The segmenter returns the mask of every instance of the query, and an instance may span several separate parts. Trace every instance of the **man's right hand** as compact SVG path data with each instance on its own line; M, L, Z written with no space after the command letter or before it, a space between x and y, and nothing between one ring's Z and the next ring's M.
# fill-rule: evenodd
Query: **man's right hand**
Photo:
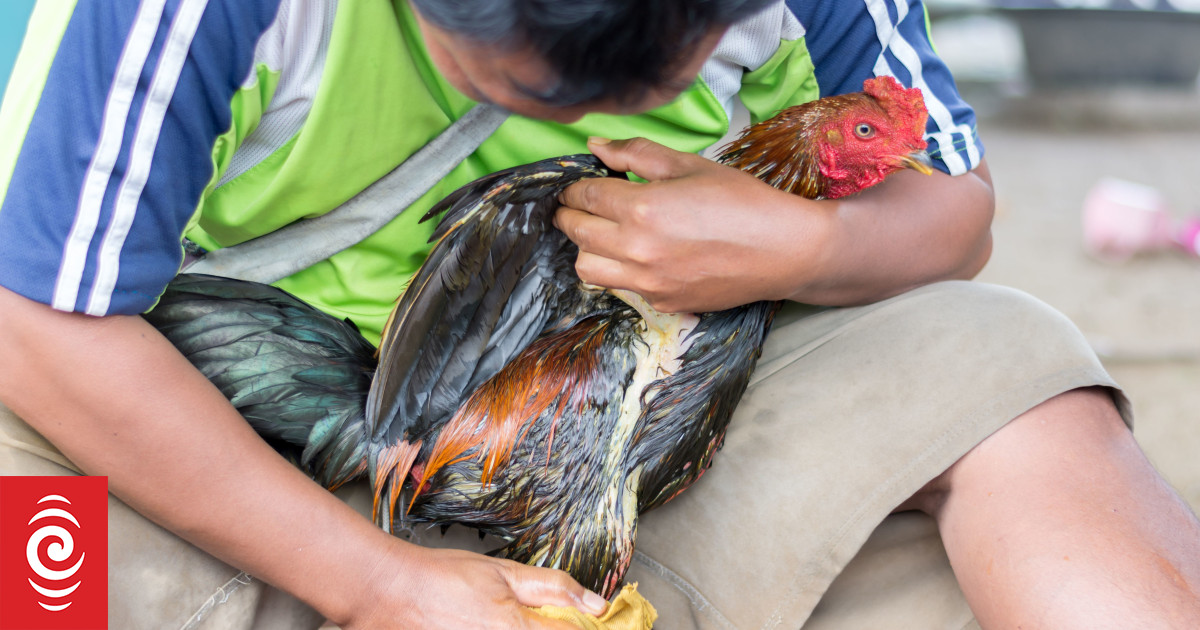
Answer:
M594 615L602 614L607 604L603 598L585 589L563 571L532 567L515 562L452 549L428 549L406 544L402 557L390 557L376 566L367 601L358 605L351 620L341 627L348 629L448 628L568 630L576 626L539 615L531 609L546 605L576 608Z

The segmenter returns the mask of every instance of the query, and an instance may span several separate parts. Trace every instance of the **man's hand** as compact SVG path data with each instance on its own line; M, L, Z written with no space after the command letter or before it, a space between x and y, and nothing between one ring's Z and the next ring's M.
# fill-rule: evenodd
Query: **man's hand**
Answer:
M404 557L380 563L371 582L381 587L373 591L355 620L342 626L346 628L448 628L570 630L573 625L542 616L530 609L546 605L575 608L594 615L602 614L607 604L603 598L585 589L562 571L531 567L512 561L492 558L464 551L444 549L408 548Z
M798 246L799 242L819 242L830 218L821 204L783 193L738 170L721 165L694 154L679 152L644 139L609 141L593 139L588 147L613 170L632 172L649 183L639 183L609 178L584 180L568 188L559 199L565 205L556 215L556 225L581 248L576 268L581 280L600 286L633 290L662 312L697 312L718 310L765 299L783 299L789 295L788 282L779 277L780 257L789 257L788 267L812 266L816 261L803 258L815 248Z
M935 281L972 278L983 267L991 252L990 226L994 200L986 162L969 174L952 178L938 171L929 177L909 170L895 173L884 182L861 193L837 200L813 201L779 191L741 171L640 139L610 141L593 139L588 147L613 170L633 172L648 183L628 182L610 178L583 180L563 192L555 224L581 249L576 268L581 280L601 286L633 290L663 312L718 310L759 300L787 299L822 305L853 305L877 301Z

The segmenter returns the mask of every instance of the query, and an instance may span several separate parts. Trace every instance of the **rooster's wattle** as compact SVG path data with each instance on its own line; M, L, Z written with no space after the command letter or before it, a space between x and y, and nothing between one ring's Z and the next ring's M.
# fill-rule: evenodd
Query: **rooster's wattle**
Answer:
M434 236L437 245L402 295L386 327L376 363L369 345L350 324L325 315L278 289L237 280L184 274L173 281L149 318L233 402L251 424L321 483L332 488L367 473L374 490L376 521L393 532L407 523L466 524L505 540L501 555L525 562L567 570L582 584L607 596L615 592L631 559L638 515L671 499L701 476L721 445L730 417L748 382L778 303L760 302L715 313L670 315L656 312L635 294L585 285L574 275L575 246L551 224L560 191L580 179L611 175L595 157L582 155L551 159L498 172L463 187L438 204L426 218L445 212ZM862 93L826 98L791 108L747 130L718 158L780 188L811 198L832 198L854 193L905 167L930 172L923 139L925 112L920 92L883 77L867 80Z

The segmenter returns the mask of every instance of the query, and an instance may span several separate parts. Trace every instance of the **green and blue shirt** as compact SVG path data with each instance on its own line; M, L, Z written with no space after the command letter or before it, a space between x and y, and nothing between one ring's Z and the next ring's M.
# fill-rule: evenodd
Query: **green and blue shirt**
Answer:
M230 246L334 209L399 164L475 105L446 82L430 60L406 0L119 0L91 1L43 0L35 10L0 112L0 285L57 309L101 315L148 311L181 265L185 237L210 250ZM930 115L927 137L939 169L958 175L976 167L982 155L971 109L960 99L948 70L932 49L920 0L781 0L729 30L691 88L669 105L635 116L591 115L567 125L512 116L480 148L410 208L370 238L276 284L333 315L352 318L374 341L400 291L427 255L432 224L417 224L429 206L458 187L492 171L553 156L583 152L588 135L648 138L682 151L700 152L725 136L736 99L759 121L788 106L832 94L858 91L868 76L889 75L923 90Z

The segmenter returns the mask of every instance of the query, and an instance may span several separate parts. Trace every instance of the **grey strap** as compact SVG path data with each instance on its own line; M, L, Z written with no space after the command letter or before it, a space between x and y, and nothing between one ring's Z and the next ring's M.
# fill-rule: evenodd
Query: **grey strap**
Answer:
M266 283L274 282L327 258L361 241L381 228L428 191L489 137L508 116L508 112L490 105L478 105L392 171L337 208L319 217L299 221L276 231L236 245L207 253L183 269L190 273L203 273Z

